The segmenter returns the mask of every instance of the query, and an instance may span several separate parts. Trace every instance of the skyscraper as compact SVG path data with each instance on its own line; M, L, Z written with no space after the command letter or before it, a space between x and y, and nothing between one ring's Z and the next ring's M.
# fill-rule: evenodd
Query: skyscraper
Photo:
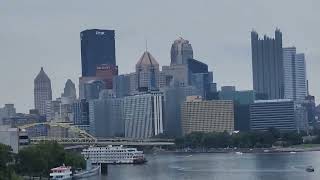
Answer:
M284 98L284 76L283 63L282 40L282 34L278 28L275 32L275 38L271 38L265 35L263 39L259 39L258 33L254 31L251 32L252 59L253 79L253 88L256 92L258 96L263 97L269 99L280 99Z
M107 30L93 29L89 29L91 30L86 30L81 32L80 36L81 40L81 49L82 71L82 76L84 77L91 76L95 76L96 74L96 69L98 65L105 64L112 65L116 66L115 51L115 34L114 30Z
M68 79L65 84L64 91L61 96L63 97L67 97L75 100L77 98L76 94L76 90L75 85L70 79Z
M283 48L283 52L284 74L284 95L286 99L290 99L300 101L304 101L307 95L306 71L305 58L304 54L296 54L296 48L294 47L286 47L288 48Z
M164 130L166 135L178 137L182 135L181 124L181 106L186 99L187 96L200 96L200 93L198 89L193 86L176 86L172 87L168 87L163 90L164 92Z
M52 95L51 82L49 78L45 72L44 71L42 67L39 73L34 80L34 97L35 109L39 110L39 112L41 115L45 115L46 111L46 101L50 100L51 102L52 98Z
M123 113L125 125L125 137L130 138L135 138L140 139L149 138L155 136L164 132L164 122L163 117L164 113L163 109L164 103L164 97L162 93L158 92L151 92L153 93L140 94L132 96L128 96L124 98Z
M171 52L171 65L176 64L187 64L187 60L193 58L193 50L191 45L188 40L186 40L181 37L174 41L173 45L172 43Z
M138 87L138 89L143 89L154 90L159 88L159 65L158 63L152 55L147 51L145 51L139 60L136 65L136 75Z
M84 99L83 99L75 101L72 105L73 121L73 123L76 125L89 125L89 103Z
M104 89L105 89L105 82L101 80L92 80L85 83L84 84L84 92L83 99L87 99L89 102L89 100L98 99L99 97L100 92Z
M102 98L104 99L99 99L93 100L89 102L89 109L90 133L91 133L97 137L101 137L105 138L108 137L115 137L124 136L124 123L122 114L123 100L122 98Z
M300 100L305 100L305 99L307 95L307 85L306 74L306 70L305 55L302 53L298 53L300 54L296 54L295 59L295 96L295 100L302 101Z
M113 77L114 77L118 75L118 66L111 65L105 64L100 64L102 65L98 65L96 71L96 77L98 77L102 79L105 83L106 87L104 88L108 89L112 89L113 87Z
M283 48L283 57L284 75L284 97L287 99L292 99L293 101L294 95L294 65L296 52L296 48L294 47L286 47L288 48Z

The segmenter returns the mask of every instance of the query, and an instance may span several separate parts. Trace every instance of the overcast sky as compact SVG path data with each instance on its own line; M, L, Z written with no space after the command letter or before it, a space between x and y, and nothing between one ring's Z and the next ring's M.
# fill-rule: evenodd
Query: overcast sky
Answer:
M59 97L68 77L78 85L78 79L81 73L80 64L80 31L93 28L112 29L116 30L116 60L121 73L133 72L136 63L145 49L145 41L148 40L148 49L161 66L170 64L170 48L173 41L180 36L190 41L193 47L195 58L208 64L214 75L214 81L218 83L218 87L225 85L235 85L239 90L252 89L251 51L250 38L250 32L253 28L262 35L266 34L274 37L275 28L280 28L283 33L283 46L297 46L297 51L306 53L307 73L310 85L310 93L320 98L319 67L320 69L320 18L320 0L270 0L266 1L250 0L155 0L119 0L115 1L101 0L30 0L26 1L16 0L0 0L0 106L6 103L14 103L19 112L24 112L33 107L33 80L42 65L51 79L53 90L53 98Z

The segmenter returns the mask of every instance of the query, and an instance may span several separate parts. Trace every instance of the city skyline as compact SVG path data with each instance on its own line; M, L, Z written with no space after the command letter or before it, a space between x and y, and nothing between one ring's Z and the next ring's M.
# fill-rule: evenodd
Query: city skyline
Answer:
M45 68L48 75L52 81L53 95L54 99L60 95L63 90L65 81L70 78L75 83L78 91L78 79L81 74L81 66L79 33L84 30L93 28L110 29L115 29L116 45L116 55L120 74L134 72L134 65L144 49L144 42L148 39L148 48L158 61L161 66L170 64L170 47L175 39L181 36L191 42L194 51L195 59L199 59L209 65L209 69L214 72L214 80L219 86L228 85L234 85L239 89L252 89L251 53L250 46L250 31L253 27L257 32L265 32L269 35L278 26L283 33L283 47L296 46L299 51L306 53L307 73L311 94L320 97L320 88L317 82L320 54L315 49L319 49L315 43L319 41L317 35L319 28L312 23L317 14L313 11L304 12L303 16L291 23L289 14L294 12L300 14L299 8L312 8L317 6L309 2L297 3L292 2L293 8L283 17L275 18L280 15L281 8L275 8L274 12L269 12L273 3L263 4L265 10L259 13L256 9L253 13L257 13L255 18L250 18L251 13L246 13L240 8L248 5L247 1L235 11L241 14L239 18L232 14L228 17L226 21L230 20L231 25L218 21L217 15L223 15L222 11L212 12L220 7L237 7L220 1L218 6L214 7L215 3L203 2L197 3L186 3L182 6L187 10L204 8L207 10L196 14L187 14L187 20L177 21L183 15L175 14L173 7L164 15L158 10L151 8L154 13L153 17L145 19L148 23L139 21L145 17L143 13L139 13L129 9L132 14L133 21L128 24L123 24L128 20L116 11L106 11L107 3L100 3L101 7L81 2L75 5L75 9L71 10L64 6L61 10L62 15L74 12L66 20L75 20L67 24L54 13L55 9L59 7L59 3L36 4L38 8L48 12L45 17L36 17L38 12L32 10L33 3L27 4L21 3L22 5L9 2L1 2L1 21L6 28L0 30L1 41L0 46L1 51L0 56L0 81L4 84L8 84L0 91L4 94L0 97L0 104L15 103L18 112L25 112L33 107L32 86L32 81L41 66ZM25 7L27 12L34 12L29 15L22 13L12 17L11 9ZM81 16L81 9L87 5L91 8L98 8L88 16ZM17 71L23 73L22 78L10 75L11 67L16 68ZM249 9L260 8L261 4L254 2ZM159 20L160 24L153 27L145 26ZM24 18L30 18L30 25L23 22ZM108 14L116 16L115 20L109 19ZM171 28L163 28L166 24L173 25ZM63 29L59 28L60 21L65 26ZM191 27L187 26L198 22L197 26ZM141 1L131 5L138 7ZM152 7L152 3L144 3L148 7ZM52 24L45 24L46 20L51 20ZM302 22L300 27L296 27L297 22ZM12 83L19 80L18 86ZM240 76L238 69L243 70ZM170 16L176 16L171 21ZM115 3L119 7L122 3ZM268 23L261 23L264 19ZM17 49L21 53L14 53ZM178 5L175 1L172 6ZM314 28L303 27L308 25ZM166 7L169 2L164 2ZM49 10L52 4L53 10ZM161 13L164 17L159 17ZM159 5L160 9L164 6Z

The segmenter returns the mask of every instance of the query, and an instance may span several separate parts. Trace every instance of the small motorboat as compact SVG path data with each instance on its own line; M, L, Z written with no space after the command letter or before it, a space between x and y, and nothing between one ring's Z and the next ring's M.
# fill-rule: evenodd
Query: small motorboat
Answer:
M315 171L313 167L312 166L308 166L306 169L307 172L314 172Z

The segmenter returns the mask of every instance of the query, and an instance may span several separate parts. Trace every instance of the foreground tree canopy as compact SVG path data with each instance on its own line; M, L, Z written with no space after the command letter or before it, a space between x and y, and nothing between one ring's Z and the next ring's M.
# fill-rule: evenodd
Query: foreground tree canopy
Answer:
M12 151L11 147L3 144L0 144L0 179L3 180L14 180L19 179L16 175L14 171L14 167L12 163L13 163L14 155L12 152Z
M85 168L85 162L84 158L80 155L75 153L70 153L66 152L62 146L55 142L47 142L45 143L41 143L37 145L28 147L21 150L19 152L16 159L16 170L20 175L35 176L41 177L42 176L48 176L50 169L59 166L63 164L70 166L74 168Z

